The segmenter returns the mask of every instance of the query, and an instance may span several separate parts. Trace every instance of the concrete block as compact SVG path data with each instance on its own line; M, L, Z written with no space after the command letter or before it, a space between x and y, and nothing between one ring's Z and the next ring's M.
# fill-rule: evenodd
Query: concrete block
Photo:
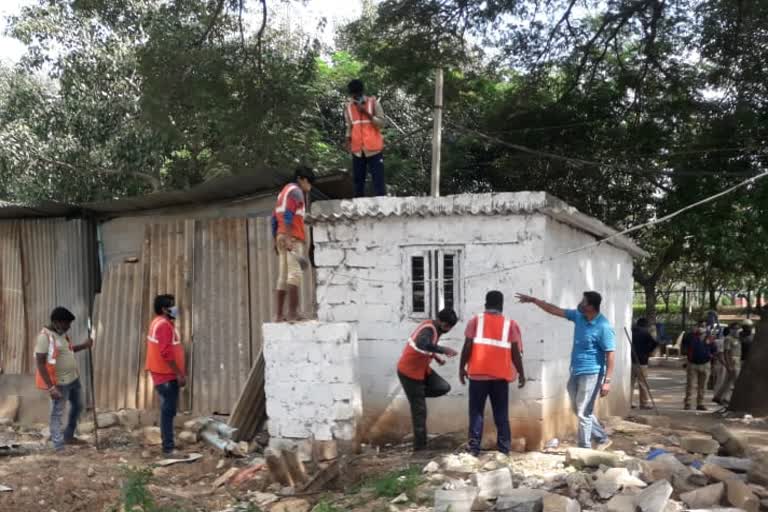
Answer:
M738 472L748 472L752 466L752 460L747 458L728 457L724 457L713 455L709 455L704 462L718 465L723 468Z
M660 480L651 485L636 496L635 503L636 508L643 512L663 512L673 491L672 485L667 480Z
M337 267L344 261L345 251L341 249L327 248L323 248L323 250L315 250L315 262L318 267Z
M118 418L117 414L113 413L101 413L97 415L97 422L98 428L108 428L114 426L118 424Z
M352 345L350 338L351 334L351 325L344 323L323 323L317 326L314 332L315 342L320 344L337 343L348 345Z
M138 428L141 424L140 411L133 409L124 409L117 412L118 422L124 427L129 430L133 430Z
M581 512L581 507L578 501L567 497L552 493L545 496L543 500L543 512Z
M620 461L619 456L611 452L594 450L583 448L572 448L567 448L566 455L566 464L579 468L590 467L597 467L601 465L605 465L611 467L616 467Z
M719 482L723 482L734 479L738 479L738 475L731 471L714 464L705 463L701 468L702 473L711 479Z
M299 439L309 438L310 434L310 430L306 424L295 421L291 423L282 424L280 430L280 434L285 437Z
M543 499L550 494L546 491L535 489L518 488L501 495L496 502L495 510L507 512L542 512L543 508Z
M475 501L480 491L475 487L468 486L463 488L448 490L439 489L435 491L434 506L434 512L472 512Z
M479 489L479 497L485 499L495 499L500 495L513 490L513 485L510 469L506 467L492 471L474 473L471 478L472 484Z

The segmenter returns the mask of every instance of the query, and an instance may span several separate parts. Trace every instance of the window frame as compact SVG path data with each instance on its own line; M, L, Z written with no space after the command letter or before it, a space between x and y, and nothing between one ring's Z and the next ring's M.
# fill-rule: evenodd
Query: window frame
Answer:
M403 258L403 269L406 277L405 284L404 316L416 320L424 320L434 318L439 310L444 307L446 290L445 281L445 256L454 256L453 273L453 307L458 317L462 318L463 290L462 273L464 250L464 246L458 245L419 245L401 247ZM413 257L423 257L424 265L424 312L414 312L413 290Z

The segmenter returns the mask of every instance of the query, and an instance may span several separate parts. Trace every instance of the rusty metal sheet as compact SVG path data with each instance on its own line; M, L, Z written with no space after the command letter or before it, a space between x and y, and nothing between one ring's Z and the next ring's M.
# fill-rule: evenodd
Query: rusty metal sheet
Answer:
M194 242L194 219L147 226L142 261L146 262L147 282L143 307L142 327L145 332L154 314L152 309L154 298L159 294L174 294L180 313L176 325L185 346L187 358L187 368L192 368L191 354L192 330L192 269ZM138 408L148 409L157 407L157 398L153 388L151 377L148 373L143 371L143 366L139 377ZM189 382L187 386L181 391L180 410L188 410L191 405L191 386ZM143 362L146 354L146 343L142 340L141 362Z
M28 367L27 359L32 356L27 349L27 342L23 287L21 252L20 223L15 221L0 222L0 364L6 374L20 374L25 373Z
M256 435L266 419L266 403L264 374L265 370L265 363L263 355L260 351L255 357L256 362L249 372L248 378L238 399L233 408L229 421L229 425L237 429L236 441L251 441Z
M55 223L55 303L70 310L76 317L68 333L75 344L83 343L88 338L87 323L92 311L92 301L97 285L98 262L94 226L88 221L81 219L62 221ZM86 403L90 407L91 397L90 354L88 350L76 353Z
M245 218L232 218L197 222L195 232L193 303L193 410L199 413L229 414L247 379L251 360L251 345L249 295L247 222Z
M112 410L124 408L136 408L140 372L143 372L142 348L144 343L144 329L143 325L146 295L144 263L120 263L109 267L105 272L101 292L95 299L94 308L94 375L97 408Z
M28 353L26 369L28 373L34 372L34 360L33 356L35 341L44 326L48 325L51 311L57 306L56 299L56 228L59 223L58 219L41 219L21 221L21 246L24 300L26 315L26 328L27 336L26 349Z

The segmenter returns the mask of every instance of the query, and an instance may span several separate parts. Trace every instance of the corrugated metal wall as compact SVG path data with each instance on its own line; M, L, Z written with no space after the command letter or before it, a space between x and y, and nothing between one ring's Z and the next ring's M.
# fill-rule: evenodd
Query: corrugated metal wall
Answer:
M195 220L187 220L147 226L143 259L149 270L148 285L146 289L142 328L145 332L154 313L152 309L154 298L160 294L173 294L180 312L176 325L185 346L187 357L187 368L192 367L191 355L192 327L192 281ZM152 385L151 376L142 370L139 380L138 408L152 408L157 406L157 398ZM191 385L182 390L180 408L189 410L191 403ZM142 342L142 362L145 358L146 344Z
M0 350L7 373L33 373L35 364L34 345L41 328L49 324L50 312L55 306L64 306L77 316L69 333L75 345L81 343L87 338L87 322L94 292L98 284L98 270L94 224L85 220L35 219L31 220L7 221L0 223L0 281L2 285L0 312ZM86 400L90 400L90 377L87 351L77 355Z
M113 410L124 408L136 408L137 403L139 376L143 369L142 349L144 345L144 331L143 324L146 306L146 275L143 263L121 263L109 266L104 276L101 292L94 301L94 371L97 408Z
M20 227L20 223L15 221L0 222L0 349L0 363L6 373L17 374L25 373L28 364L26 360L32 356L27 349L27 342L22 269Z
M249 302L248 257L248 235L246 218L198 221L195 230L193 321L193 397L195 410L229 414L239 393L246 381L251 364L251 324Z

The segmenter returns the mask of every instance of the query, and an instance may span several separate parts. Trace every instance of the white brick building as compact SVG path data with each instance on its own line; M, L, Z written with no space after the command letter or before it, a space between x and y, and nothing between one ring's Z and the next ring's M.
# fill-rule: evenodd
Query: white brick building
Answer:
M467 321L483 309L485 292L497 288L505 294L505 313L520 323L524 345L524 362L529 382L523 390L511 387L510 407L513 435L527 437L529 447L571 431L575 424L565 391L572 340L572 324L547 315L534 306L514 303L514 292L529 293L564 307L575 307L586 289L599 291L603 296L603 312L615 327L618 351L614 391L599 407L610 414L623 414L628 410L630 354L623 329L630 326L633 283L633 258L645 254L629 240L620 236L602 244L543 262L541 258L548 258L612 235L615 231L542 192L464 195L435 198L375 198L314 203L312 214L318 282L317 291L319 321L348 323L357 328L363 416L359 430L363 440L394 440L411 431L408 407L396 375L396 364L409 334L422 319L432 317L444 304L454 306L461 323L440 342L460 350ZM428 400L430 433L467 431L467 390L458 383L458 357L437 370L454 388L446 397Z

